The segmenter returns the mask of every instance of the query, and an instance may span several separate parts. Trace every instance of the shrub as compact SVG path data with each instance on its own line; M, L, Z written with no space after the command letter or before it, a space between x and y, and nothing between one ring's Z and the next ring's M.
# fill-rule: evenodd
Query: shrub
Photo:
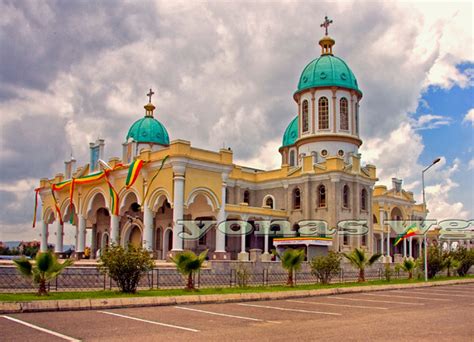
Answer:
M20 273L33 280L34 284L38 284L38 295L47 295L48 293L46 286L46 283L54 279L67 267L72 265L74 263L70 258L62 263L58 263L56 256L51 252L46 252L42 253L37 253L34 264L25 258L13 261Z
M390 282L393 274L393 269L392 271L391 265L390 263L386 263L384 266L384 275L385 281Z
M365 282L365 268L372 265L374 263L381 257L381 254L373 254L369 259L364 249L355 248L351 253L345 253L343 254L355 268L359 269L359 273L358 282Z
M242 263L238 263L237 267L235 268L236 274L237 285L240 287L247 287L248 283L249 280L251 275L248 268Z
M98 267L100 271L106 274L116 282L121 292L128 293L135 293L140 280L144 274L152 269L154 265L154 263L148 251L140 247L135 247L131 245L127 248L125 248L119 245L113 245L102 252L100 259L100 263Z
M408 279L412 279L413 277L413 273L416 267L416 264L414 260L410 258L405 258L401 264L400 265L401 269L408 273Z
M474 265L474 249L469 250L464 247L459 247L456 251L452 252L456 260L458 260L459 264L457 268L456 269L457 274L460 276L464 276L468 273L470 268Z
M184 251L179 253L171 259L175 264L179 272L186 276L187 276L187 282L185 290L195 290L193 274L201 269L202 265L206 259L208 251L207 249L197 256L194 252L190 251Z
M447 277L450 277L451 275L451 269L455 269L459 267L459 263L455 258L455 257L452 252L445 252L443 255L443 263L442 265L443 269L447 269Z
M323 284L329 284L333 276L337 276L341 269L340 265L341 259L341 254L331 251L325 256L318 256L313 258L310 263L311 270L312 274L316 276L319 281Z
M428 278L434 278L438 273L442 271L444 267L444 263L443 254L440 248L436 246L430 246L427 251L428 257L428 267L427 271L428 275ZM424 253L423 256L422 263L423 271L424 269Z
M288 271L287 285L294 286L294 276L296 272L301 268L301 265L305 258L305 249L297 249L287 248L282 254L278 254L275 249L272 253L280 258L282 267Z

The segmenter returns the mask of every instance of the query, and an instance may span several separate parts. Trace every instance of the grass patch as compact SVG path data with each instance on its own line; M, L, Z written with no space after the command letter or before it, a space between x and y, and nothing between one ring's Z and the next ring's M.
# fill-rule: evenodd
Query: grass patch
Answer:
M290 287L281 285L269 286L260 286L241 288L237 287L227 288L206 288L197 290L192 292L181 289L162 289L144 290L140 291L135 294L126 294L115 291L103 291L65 292L50 292L48 296L37 296L36 293L0 293L0 302L15 302L26 301L49 300L93 299L114 298L139 297L164 296L200 295L221 294L252 293L271 292L320 289L335 288L341 288L359 286L366 286L396 284L402 284L421 283L425 280L411 279L413 280L401 279L395 279L389 282L382 280L374 280L363 283L352 282L348 283L339 283L326 285L318 284L298 285L294 287ZM429 280L429 282L434 282L446 280L467 279L474 279L474 275L469 275L464 277L439 277Z

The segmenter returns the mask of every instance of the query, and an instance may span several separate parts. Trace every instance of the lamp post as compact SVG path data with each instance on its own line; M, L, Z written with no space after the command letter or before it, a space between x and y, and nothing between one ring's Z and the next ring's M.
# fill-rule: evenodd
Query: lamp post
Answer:
M440 161L441 160L440 158L436 158L431 164L422 171L422 190L423 202L425 210L426 210L425 185L424 182L424 173L434 165ZM428 281L428 276L427 265L428 267L427 260L427 235L428 231L427 230L424 234L424 269L425 281Z

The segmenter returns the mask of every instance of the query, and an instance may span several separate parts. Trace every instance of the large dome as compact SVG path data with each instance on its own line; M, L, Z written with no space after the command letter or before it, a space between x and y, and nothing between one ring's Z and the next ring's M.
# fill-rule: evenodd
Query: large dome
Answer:
M290 123L286 129L283 137L283 141L282 146L286 146L293 145L297 139L298 137L298 116L296 116Z
M130 128L126 138L127 142L131 138L135 141L141 143L155 143L163 145L169 145L169 136L167 131L165 127L157 120L152 116L145 116L134 123Z
M314 87L328 87L335 86L352 89L362 94L360 90L355 76L349 67L341 58L328 54L324 54L309 63L304 69L299 80L297 92Z

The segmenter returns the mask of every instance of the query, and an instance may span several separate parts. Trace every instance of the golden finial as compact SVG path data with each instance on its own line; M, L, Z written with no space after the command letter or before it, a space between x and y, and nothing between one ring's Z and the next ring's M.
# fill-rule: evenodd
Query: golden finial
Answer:
M149 99L149 103L144 106L144 107L146 111L146 116L149 117L153 117L153 111L155 110L155 106L151 103L151 97L155 94L152 90L151 87L148 94L146 94Z
M334 44L335 46L335 41L330 37L328 35L328 29L329 25L333 23L333 20L329 20L329 19L326 15L324 22L319 26L325 28L325 35L319 42L320 47L321 45L322 51L321 55L332 55L332 48Z

